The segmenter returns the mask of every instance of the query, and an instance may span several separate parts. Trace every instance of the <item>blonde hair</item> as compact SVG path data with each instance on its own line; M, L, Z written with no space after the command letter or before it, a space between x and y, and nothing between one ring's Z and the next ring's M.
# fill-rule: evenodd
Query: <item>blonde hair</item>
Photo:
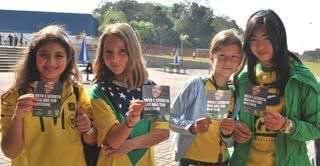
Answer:
M144 80L148 78L148 74L146 68L144 64L144 59L142 54L142 50L139 39L134 31L130 25L126 23L117 23L113 24L107 26L102 34L99 39L98 47L95 61L94 62L93 69L95 74L94 81L112 81L115 77L111 70L105 65L103 58L103 50L105 39L110 36L114 35L120 38L125 44L126 48L128 52L128 63L120 77L125 80L129 88L133 88L142 87Z
M212 40L210 46L210 53L213 54L218 51L224 47L228 45L233 45L233 44L237 45L240 49L241 53L242 51L242 43L239 37L234 29L227 29L229 30L224 30L217 33Z
M47 43L54 42L60 44L65 50L67 54L67 64L66 68L60 76L60 81L65 82L65 81L72 82L76 82L81 80L79 71L77 68L75 61L75 53L73 45L67 34L62 26L56 25L49 25L40 30L32 35L32 38L30 43L24 52L23 56L17 66L16 73L16 81L13 87L19 87L22 93L26 93L27 90L30 84L35 81L40 80L40 74L38 70L35 66L36 66L36 55L39 49L40 48Z

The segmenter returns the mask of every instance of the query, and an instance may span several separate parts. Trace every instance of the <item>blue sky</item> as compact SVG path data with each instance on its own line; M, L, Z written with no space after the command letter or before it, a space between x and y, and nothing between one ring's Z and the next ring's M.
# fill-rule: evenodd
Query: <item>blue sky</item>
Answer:
M228 16L233 19L235 19L237 23L240 27L244 28L247 19L252 13L260 9L272 9L276 11L282 19L285 25L287 32L289 49L300 53L304 50L311 50L316 48L320 48L320 17L319 6L316 0L303 0L305 1L298 0L245 0L197 0L202 4L212 8L215 14ZM1 2L0 9L17 10L46 11L80 13L91 13L91 11L97 7L102 0L28 0L5 0ZM140 2L155 2L167 5L171 5L175 2L179 2L181 0L137 0Z

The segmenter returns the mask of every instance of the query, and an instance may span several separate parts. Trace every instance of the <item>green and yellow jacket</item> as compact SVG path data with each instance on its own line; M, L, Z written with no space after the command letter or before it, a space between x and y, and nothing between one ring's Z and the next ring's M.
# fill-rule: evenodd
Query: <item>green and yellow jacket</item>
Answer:
M285 102L285 106L282 111L281 114L293 121L293 128L290 134L286 134L278 132L276 138L275 147L276 145L275 158L275 166L306 166L311 165L307 153L307 149L305 141L312 140L320 138L320 88L319 84L310 70L300 63L294 62L291 65L290 77L286 85L284 93ZM235 149L231 161L231 165L238 166L245 166L247 162L251 144L252 144L253 138L246 143L235 145ZM239 93L240 103L243 103L244 90L249 81L246 67L238 77L238 88L237 92ZM243 105L241 105L239 116L239 120L247 124L254 134L254 115L250 113L243 111ZM254 137L253 133L252 137Z

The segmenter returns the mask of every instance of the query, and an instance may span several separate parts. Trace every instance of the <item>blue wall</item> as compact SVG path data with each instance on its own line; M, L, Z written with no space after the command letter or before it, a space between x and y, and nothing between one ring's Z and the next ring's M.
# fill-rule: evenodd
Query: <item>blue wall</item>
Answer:
M5 10L0 10L0 32L8 32L27 33L31 33L35 32L39 30L45 26L52 24L56 24L63 25L70 35L77 35L84 31L88 36L92 36L96 37L98 34L98 24L95 18L91 14L69 13L42 12L32 11L27 11Z

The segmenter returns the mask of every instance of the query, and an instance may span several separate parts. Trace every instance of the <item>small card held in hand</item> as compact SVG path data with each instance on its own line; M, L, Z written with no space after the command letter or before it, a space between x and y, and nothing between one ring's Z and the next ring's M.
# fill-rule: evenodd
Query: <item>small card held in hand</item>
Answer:
M142 113L143 119L146 119L155 121L166 121L166 123L169 119L170 113L170 90L169 86L148 85L144 85L142 91L143 99L146 103L144 110Z
M244 96L244 110L251 113L256 114L260 114L258 113L266 109L266 102L268 93L268 89L269 88L256 85L249 84L245 89Z
M35 84L35 90L34 94L36 99L37 99L37 103L33 106L33 116L55 117L59 117L60 113L61 104L62 84L63 83L59 82L54 83L53 88L50 92L46 92L45 88L46 84L46 82L42 81L37 81Z
M208 101L207 104L207 111L209 115L210 118L213 119L217 120L227 118L230 108L231 103L232 92L228 90L215 90L213 91L208 91L207 94Z

